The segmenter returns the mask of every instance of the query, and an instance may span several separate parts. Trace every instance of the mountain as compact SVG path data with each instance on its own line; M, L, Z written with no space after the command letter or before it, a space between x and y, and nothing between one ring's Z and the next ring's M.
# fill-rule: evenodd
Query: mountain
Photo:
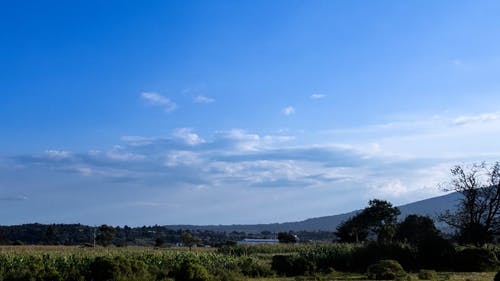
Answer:
M202 230L221 231L229 232L236 231L240 232L257 233L263 231L279 232L286 231L335 231L336 227L343 221L353 216L361 210L357 210L347 213L341 214L307 219L302 221L294 222L263 224L233 225L207 225L203 226L189 225L168 225L167 228L176 229ZM431 198L403 205L397 207L401 210L400 219L404 219L408 214L426 215L435 218L441 213L448 209L455 210L460 194L455 192L445 195ZM449 231L445 225L437 223L438 228L447 232Z

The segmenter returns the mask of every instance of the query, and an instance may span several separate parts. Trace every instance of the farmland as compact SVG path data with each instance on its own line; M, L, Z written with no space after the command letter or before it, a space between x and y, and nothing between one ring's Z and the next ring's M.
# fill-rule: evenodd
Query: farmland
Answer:
M408 273L406 280L418 279L421 270L418 255L405 245L386 247L385 251L372 245L336 244L243 246L238 246L219 248L194 248L190 250L186 248L118 247L107 247L85 248L74 246L0 246L0 280L56 280L60 281L73 280L178 280L214 281L219 280L292 281L311 280L367 280L366 270L369 265L381 259L391 258L399 261ZM442 264L436 264L437 273L432 280L492 280L498 263L495 253L495 246L488 249L484 248L481 253L468 253L468 259L479 259L475 255L481 256L489 252L492 256L484 258L476 271L483 272L458 273L463 266L459 261L464 258L459 254L470 248L458 249L454 260L457 264L447 268Z

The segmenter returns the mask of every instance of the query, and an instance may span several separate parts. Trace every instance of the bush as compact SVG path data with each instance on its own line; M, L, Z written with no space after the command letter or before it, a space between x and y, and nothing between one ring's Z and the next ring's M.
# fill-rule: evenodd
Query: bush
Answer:
M432 270L427 270L423 269L418 272L418 278L422 280L433 280L437 279L437 275L436 271Z
M29 257L25 261L15 268L11 268L7 271L5 273L2 280L7 281L22 281L26 280L55 281L61 280L59 272L51 266L45 265L41 258Z
M433 236L424 237L417 245L417 262L419 268L430 268L436 270L448 270L453 269L453 261L456 254L455 248L451 242L437 235Z
M133 260L122 257L117 257L113 258L107 257L97 257L90 263L89 268L90 279L94 281L104 281L113 280L120 281L151 280L151 276L145 263L141 261Z
M455 264L455 270L459 271L472 272L477 272L494 271L498 269L498 261L493 251L485 248L466 248L457 253Z
M192 261L187 261L182 264L182 265L180 269L176 274L175 279L177 281L209 281L213 280L213 276L207 271L207 269L200 264Z
M230 270L224 270L220 269L222 270L218 270L215 275L215 280L220 281L242 281L247 279L243 278L241 274L237 272Z
M269 264L264 262L261 260L254 258L249 257L245 257L240 260L240 261L238 265L240 269L241 273L242 273L247 276L252 277L267 277L273 275L273 273Z
M294 276L303 275L314 272L314 264L303 257L299 256L289 255L274 255L272 261L272 269L280 275L289 276Z
M407 269L416 269L416 251L410 246L406 244L398 243L386 244L370 243L365 246L359 248L353 253L352 260L349 271L353 271L364 272L369 265L376 263L381 260L395 260Z
M393 260L382 260L377 263L373 264L368 267L367 277L370 279L379 280L401 280L407 276L407 275L403 268L397 261Z
M494 278L494 281L500 281L500 271L498 272L497 272Z

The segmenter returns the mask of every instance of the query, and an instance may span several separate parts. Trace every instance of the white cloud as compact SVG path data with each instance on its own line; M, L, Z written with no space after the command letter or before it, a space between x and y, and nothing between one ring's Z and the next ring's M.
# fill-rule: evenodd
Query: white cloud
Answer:
M215 102L215 99L201 95L199 95L195 97L194 100L195 103L207 104Z
M52 159L64 159L69 158L71 157L71 153L67 151L59 150L46 150L45 153L46 156Z
M13 183L31 180L50 183L64 179L65 186L88 186L98 192L114 185L127 189L133 200L142 201L161 202L161 195L182 205L194 202L201 204L209 198L217 198L225 202L234 202L236 206L228 206L224 211L208 206L204 211L193 211L193 216L209 212L218 217L209 222L219 223L228 209L237 222L243 222L241 208L258 210L273 213L282 209L263 202L281 202L284 196L293 196L289 202L311 204L306 216L326 215L363 207L368 199L376 197L389 200L395 204L405 203L441 194L436 186L449 178L449 168L455 164L498 160L500 147L499 137L500 113L402 117L394 118L391 122L328 132L301 134L297 141L293 136L277 135L267 135L239 129L217 132L204 140L190 128L177 128L169 138L153 138L134 136L122 136L123 145L106 150L77 154L54 149L41 155L22 155L6 162L0 173L12 168ZM274 219L263 215L263 219L271 223ZM65 157L72 157L66 161L53 161ZM144 186L148 186L148 193L142 192ZM173 211L171 207L165 206L165 211ZM284 214L284 218L295 219ZM333 201L336 209L331 208Z
M87 167L75 167L75 171L76 171L81 174L87 176L91 175L93 174L93 170L91 168Z
M192 129L188 128L179 128L174 130L173 135L174 138L182 140L185 143L189 145L194 146L201 144L205 142L205 140L198 135L199 134L194 133Z
M240 129L232 129L232 130L219 133L219 137L223 139L230 140L230 145L238 150L243 151L255 151L260 149L264 149L268 148L274 144L278 143L282 143L291 141L295 139L293 136L279 136L269 135L261 136L257 134L249 133L244 130Z
M182 166L190 166L195 165L201 163L201 160L196 153L189 151L172 151L168 153L167 153L165 165L169 167Z
M142 93L141 94L141 98L145 100L150 104L156 106L160 106L164 108L166 112L170 112L174 111L177 107L177 104L166 97L154 92L144 92Z
M314 94L310 95L310 98L313 99L322 99L326 97L326 95L322 94Z
M115 147L106 153L106 157L112 160L123 161L129 161L142 160L146 158L146 156L141 154L139 154L132 152L127 151L124 147L119 146L115 146Z
M136 146L141 146L148 145L152 143L156 140L156 138L139 136L122 136L120 139L120 140L129 144L129 145Z
M495 112L493 113L486 113L475 115L470 115L460 116L453 119L452 122L455 125L467 125L473 123L482 123L500 120L500 112Z
M290 106L286 106L288 107L285 107L282 111L283 114L287 116L291 115L295 113L295 111L294 107Z

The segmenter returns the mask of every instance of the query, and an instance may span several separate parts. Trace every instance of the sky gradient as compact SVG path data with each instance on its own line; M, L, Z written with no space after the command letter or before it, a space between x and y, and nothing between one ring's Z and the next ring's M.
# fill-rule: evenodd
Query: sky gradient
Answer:
M266 223L291 221L346 212L365 206L369 199L380 198L399 204L443 194L437 186L447 180L452 165L500 159L500 1L94 1L0 2L0 205L0 225L35 222L130 225Z

